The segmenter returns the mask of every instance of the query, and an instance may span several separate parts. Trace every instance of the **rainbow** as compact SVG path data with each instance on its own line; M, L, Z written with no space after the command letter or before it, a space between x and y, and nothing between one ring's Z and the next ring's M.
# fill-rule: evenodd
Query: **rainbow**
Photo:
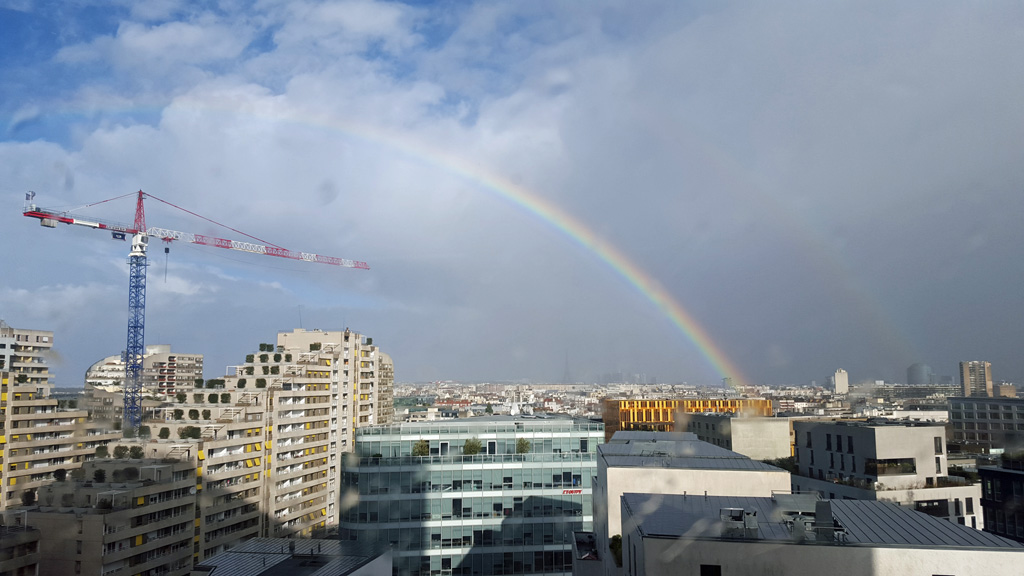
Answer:
M431 158L460 176L496 193L501 197L539 218L605 263L647 299L677 328L694 344L702 356L734 387L746 386L750 382L739 368L693 317L664 287L659 281L631 260L619 249L602 239L584 224L554 204L523 187L515 184L503 177L486 171L460 158L435 151L430 152Z
M360 126L325 116L302 115L276 110L272 112L239 106L234 102L193 99L181 96L162 110L147 108L136 112L171 114L185 110L214 111L225 114L250 116L273 122L288 122L316 129L326 129L380 144L418 159L424 160L496 194L500 197L541 220L602 261L653 305L695 346L698 351L725 380L737 389L751 382L697 321L670 293L660 282L617 248L601 238L583 223L549 201L529 190L462 158L387 132L376 127ZM61 115L75 113L66 110Z

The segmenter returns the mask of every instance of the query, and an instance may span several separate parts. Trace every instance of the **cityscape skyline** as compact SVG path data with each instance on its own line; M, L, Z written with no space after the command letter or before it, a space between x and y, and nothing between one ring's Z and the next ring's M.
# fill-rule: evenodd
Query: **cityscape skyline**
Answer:
M1012 216L1024 210L1024 173L1014 158L1024 123L1016 110L1024 85L1011 56L1024 46L1016 31L1022 7L930 5L816 7L776 5L469 4L333 3L207 8L185 3L56 7L2 2L0 117L0 226L15 249L0 255L0 315L9 325L54 331L56 385L76 388L92 363L123 350L127 317L127 246L96 230L42 229L20 214L28 190L39 206L64 210L143 190L276 245L369 262L370 271L330 270L171 243L169 255L151 252L146 342L206 356L206 378L217 378L265 339L294 328L356 329L388 341L400 382L448 379L558 381L568 368L582 382L610 373L657 375L660 381L702 384L823 384L840 366L858 381L900 381L915 362L952 376L959 362L980 358L991 363L995 380L1024 381L1016 279L1024 275L1017 252L1024 235ZM229 231L152 205L150 225L238 239ZM132 203L118 200L75 213L129 223Z

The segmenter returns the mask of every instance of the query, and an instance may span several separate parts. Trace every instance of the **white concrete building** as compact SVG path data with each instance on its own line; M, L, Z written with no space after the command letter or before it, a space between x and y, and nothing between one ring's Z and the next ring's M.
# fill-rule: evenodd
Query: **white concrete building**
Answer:
M999 576L1019 575L1024 558L1024 547L1019 543L884 502L845 500L817 500L816 495L779 494L772 498L748 498L637 494L629 493L622 498L624 572L630 576L673 576L687 574L705 576L759 576L767 574L826 574L830 576L964 576L980 574Z
M983 526L980 511L981 486L968 484L962 477L948 475L945 445L945 427L928 423L873 420L872 421L794 422L796 438L795 459L799 474L791 477L794 492L815 491L827 498L889 501L980 530Z
M707 413L705 414L678 414L676 423L677 431L694 433L699 440L730 450L756 460L771 460L791 457L792 451L790 418L748 417L731 413Z
M611 442L598 447L597 474L594 485L594 526L599 556L605 566L605 575L622 573L613 561L608 545L611 536L624 534L620 519L620 498L625 493L713 495L728 496L770 496L774 491L789 492L791 475L786 471L749 458L740 454L698 440L694 434L675 432L619 432L613 436Z
M849 380L848 373L843 369L838 369L830 379L834 393L837 394L847 394L849 391Z

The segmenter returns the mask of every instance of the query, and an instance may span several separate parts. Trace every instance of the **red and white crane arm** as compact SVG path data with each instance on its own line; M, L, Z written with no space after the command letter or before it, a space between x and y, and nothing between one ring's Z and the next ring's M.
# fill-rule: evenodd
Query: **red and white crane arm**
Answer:
M270 246L249 242L244 242L150 226L145 232L147 236L169 242L176 241L241 251L258 254L359 269L370 269L366 262L291 250L275 246ZM125 235L133 235L139 232L133 226L95 219L85 219L72 216L65 212L56 212L31 205L23 212L24 216L38 218L43 226L56 227L57 223L83 226L95 229L109 230L119 239L125 239Z

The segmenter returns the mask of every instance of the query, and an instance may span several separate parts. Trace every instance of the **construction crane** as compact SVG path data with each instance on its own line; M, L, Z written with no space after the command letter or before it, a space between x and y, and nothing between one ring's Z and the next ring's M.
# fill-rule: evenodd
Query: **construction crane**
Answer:
M145 326L147 247L151 238L156 238L168 243L176 241L337 266L360 269L370 269L365 262L289 250L275 245L238 241L154 227L146 228L144 205L144 198L148 197L258 241L264 241L194 213L140 190L137 194L135 218L133 226L95 219L89 220L73 216L69 213L40 208L33 204L35 192L26 193L26 207L22 215L39 219L42 226L54 228L59 224L77 225L110 231L114 239L125 240L128 234L132 236L131 248L128 259L129 269L129 313L125 365L123 428L138 431L142 417L141 394L141 378L143 363ZM129 194L87 205L92 206L125 197Z

